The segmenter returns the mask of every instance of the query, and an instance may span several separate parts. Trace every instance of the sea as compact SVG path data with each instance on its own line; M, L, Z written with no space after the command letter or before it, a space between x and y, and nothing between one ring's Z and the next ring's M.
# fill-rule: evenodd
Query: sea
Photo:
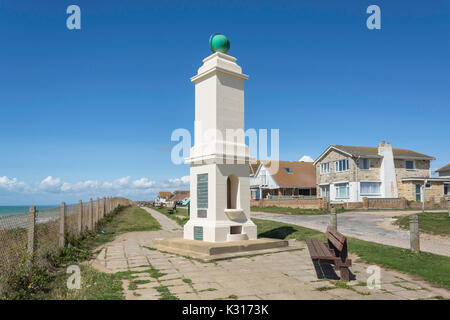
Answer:
M27 213L29 210L29 206L0 206L0 216L19 214ZM57 205L44 205L40 206L36 206L37 211L38 210L43 210L57 207Z

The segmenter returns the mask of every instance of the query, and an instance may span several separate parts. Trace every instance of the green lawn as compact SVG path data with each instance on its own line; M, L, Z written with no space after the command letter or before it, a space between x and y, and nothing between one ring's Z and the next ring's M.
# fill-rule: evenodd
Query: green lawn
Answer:
M423 213L419 213L419 228L420 232L431 234L441 235L446 236L450 236L450 217L448 212L427 212ZM394 223L404 229L409 230L409 216L394 217L398 220Z
M189 219L188 212L187 208L183 207L177 207L177 212L171 213L169 213L169 209L171 209L171 206L163 208L154 207L150 207L150 208L160 212L176 222L181 226L185 226L183 225L186 224Z
M376 264L386 268L394 269L406 273L417 275L439 287L450 288L450 257L443 256L427 253L413 254L409 250L365 241L348 237L348 250L357 255L363 261L370 264ZM325 241L325 235L321 232L299 226L265 220L255 219L251 219L258 225L258 236L262 237L282 239L296 239L302 241L308 238L318 238Z
M262 207L256 206L252 206L251 211L259 212L276 213L284 214L299 215L322 215L327 214L330 212L324 210L314 209L295 208L289 207L270 206ZM346 210L342 209L337 209L337 213L343 212Z
M157 220L152 217L147 211L137 207L127 207L120 211L104 218L105 220L98 225L96 233L91 234L83 239L85 245L92 249L104 243L109 242L114 240L115 236L128 232L139 231L149 231L160 230L161 227Z

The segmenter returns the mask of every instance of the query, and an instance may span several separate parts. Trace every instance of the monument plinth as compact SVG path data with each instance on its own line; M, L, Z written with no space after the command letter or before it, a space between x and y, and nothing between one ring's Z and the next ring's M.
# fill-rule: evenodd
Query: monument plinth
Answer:
M210 48L213 53L203 60L203 64L191 80L195 85L195 130L194 145L190 151L190 157L184 160L190 165L190 218L184 227L184 238L155 239L154 246L158 249L205 260L221 259L244 255L250 251L255 254L289 250L288 241L275 239L257 239L257 228L250 218L250 189L249 166L251 159L248 148L245 144L244 125L244 81L248 79L234 57L227 55L230 45L228 39L219 33L210 37Z
M245 144L244 125L244 81L248 79L247 75L243 74L240 66L236 64L237 59L224 53L229 50L229 41L224 35L216 34L210 38L210 48L214 53L205 58L197 74L190 79L195 85L195 132L194 145L191 149L190 156L186 161L190 166L190 194L191 202L190 219L184 227L184 239L201 240L209 242L219 242L257 239L256 225L250 220L250 205L249 164L251 160L248 148Z

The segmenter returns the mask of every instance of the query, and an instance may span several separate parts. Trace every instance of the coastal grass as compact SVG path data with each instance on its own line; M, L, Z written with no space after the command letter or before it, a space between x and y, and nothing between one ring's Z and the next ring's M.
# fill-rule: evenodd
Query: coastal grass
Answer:
M67 280L70 275L66 273L66 268L59 268L55 274L47 289L34 295L32 299L43 300L123 300L124 298L121 278L113 274L108 274L100 272L89 266L83 265L79 265L81 278L80 289L67 289Z
M34 276L29 279L25 276L18 276L12 288L14 292L20 292L20 295L5 297L16 299L27 299L92 300L98 299L102 300L117 299L123 299L122 284L123 274L106 274L98 271L83 262L93 258L95 251L101 245L114 240L117 235L134 231L149 231L161 229L160 223L144 210L133 206L120 206L99 221L95 230L87 231L76 237L68 237L66 246L58 251L48 255L48 266L44 272L36 272ZM79 265L81 272L81 290L68 290L66 283L69 276L66 272L68 265ZM150 270L151 276L158 277L160 273Z
M257 206L251 206L251 211L258 212L275 213L293 215L322 215L329 214L329 212L325 210L317 209L294 208L290 207L270 206L261 207ZM337 209L336 213L340 213L346 211L343 209Z
M375 264L383 267L418 276L438 287L450 288L450 257L423 252L415 254L409 250L356 239L348 236L348 250L358 256L361 261L370 264ZM318 231L298 226L272 221L257 219L252 219L258 228L258 236L261 237L281 239L294 239L302 241L308 238L316 238L326 240L325 235Z
M450 217L448 212L426 212L418 214L419 220L419 231L425 233L444 236L450 236ZM402 229L409 230L409 221L410 215L405 216L393 217L397 220L393 223L397 225Z

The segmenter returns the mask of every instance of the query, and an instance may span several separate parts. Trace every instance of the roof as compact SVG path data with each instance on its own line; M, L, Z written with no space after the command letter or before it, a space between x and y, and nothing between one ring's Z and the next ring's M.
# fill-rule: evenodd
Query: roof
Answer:
M333 149L340 151L354 157L364 157L362 156L381 158L381 157L378 153L378 147L349 146L339 145L330 145L330 146L315 162L315 164L319 160L326 154L328 150ZM394 158L401 159L406 159L429 160L435 160L435 158L431 156L421 153L407 149L396 148L392 148Z
M261 163L262 162L258 160L250 164L250 176L254 176L256 173Z
M159 192L159 194L158 194L160 198L170 198L172 194L172 193L168 191L169 192Z
M315 166L310 162L288 161L263 161L265 166L273 178L280 187L309 188L316 188L316 173ZM288 168L291 173L287 173L289 172L285 169Z
M175 191L173 196L170 199L170 201L183 200L188 197L190 196L190 191Z
M450 163L446 165L441 168L437 169L436 172L449 171L450 171Z

